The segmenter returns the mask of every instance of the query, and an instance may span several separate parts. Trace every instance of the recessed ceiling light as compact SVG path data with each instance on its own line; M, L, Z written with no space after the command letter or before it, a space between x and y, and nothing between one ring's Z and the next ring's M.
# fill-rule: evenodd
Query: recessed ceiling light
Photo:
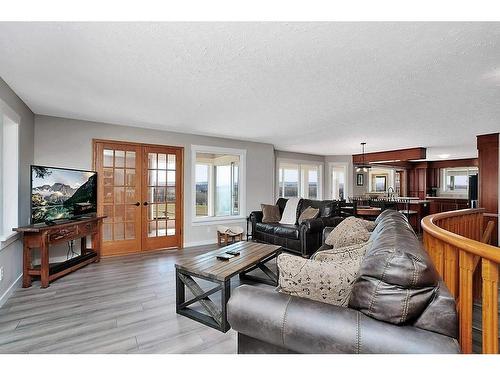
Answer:
M439 154L438 157L442 159L445 159L450 157L450 154Z

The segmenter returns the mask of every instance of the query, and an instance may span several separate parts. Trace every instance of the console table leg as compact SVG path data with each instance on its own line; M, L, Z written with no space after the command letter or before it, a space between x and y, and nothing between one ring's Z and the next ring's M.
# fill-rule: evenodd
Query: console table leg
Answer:
M41 244L40 252L41 254L41 265L40 269L41 273L41 287L46 289L49 285L49 262L48 245L46 240L44 239Z
M26 241L23 245L23 283L22 287L25 288L31 287L32 283L32 278L29 274L29 270L32 268L31 263L32 262L31 257L31 250L27 244L26 245Z
M87 253L86 239L87 239L86 237L82 237L81 240L81 255L83 255Z

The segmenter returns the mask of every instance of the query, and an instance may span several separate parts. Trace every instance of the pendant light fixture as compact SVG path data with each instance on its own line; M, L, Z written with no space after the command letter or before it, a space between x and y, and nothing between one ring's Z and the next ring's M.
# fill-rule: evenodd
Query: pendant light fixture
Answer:
M369 169L371 169L371 166L365 162L365 148L366 142L361 142L362 150L362 164L358 165L356 169L357 172L368 172Z

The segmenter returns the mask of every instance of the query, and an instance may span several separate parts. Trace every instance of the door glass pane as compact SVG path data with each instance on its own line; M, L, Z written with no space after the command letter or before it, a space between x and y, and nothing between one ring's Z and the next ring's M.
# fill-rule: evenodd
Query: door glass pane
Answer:
M135 224L133 223L126 223L125 226L125 239L129 240L131 239L135 239Z
M168 157L168 163L167 168L171 170L175 170L176 168L176 155L174 154L169 154Z
M129 204L135 204L136 202L136 196L135 192L136 192L135 188L131 188L129 187L127 188L126 189L126 203Z
M114 240L123 240L124 238L124 224L122 223L115 223L114 226Z
M103 241L111 241L112 239L112 224L104 224L102 225L103 237Z
M151 169L156 169L157 167L157 154L155 153L148 153L148 168Z
M125 205L116 205L115 208L114 222L116 223L123 222L125 218Z
M127 169L126 172L125 184L128 186L135 186L136 182L135 169Z
M115 204L120 204L124 203L125 199L124 198L125 192L125 188L123 187L115 187L114 190L114 198Z
M106 223L112 222L113 218L113 206L108 204L103 206L103 215L107 217L103 219L103 222Z
M175 201L176 197L176 194L175 187L167 187L166 194L166 200L170 202Z
M113 184L113 169L111 168L104 168L103 173L103 185L106 186L112 186Z
M165 220L158 220L157 224L158 232L158 236L165 236L167 233L166 226L167 228L167 221Z
M123 186L124 184L124 169L115 169L114 172L114 185L117 186Z
M174 203L168 203L167 206L167 210L166 215L168 219L175 219L175 212L176 204Z
M104 149L103 152L103 166L106 167L113 167L113 150Z
M158 178L157 185L160 186L165 186L167 181L167 171L165 170L158 170Z
M155 220L157 217L157 205L155 204L151 204L147 207L149 207L148 212L148 220Z
M167 169L167 155L165 154L158 154L158 169Z
M134 221L135 219L136 211L136 207L134 206L124 206L126 207L125 218L126 221Z
M173 220L169 220L167 223L167 235L170 236L176 235L175 234L175 221Z
M148 185L150 186L154 186L158 185L157 182L157 171L155 170L149 170Z
M151 187L149 188L148 189L148 202L151 203L155 202L156 200L156 187Z
M125 151L119 150L115 150L115 165L113 166L121 168L125 167Z
M158 204L158 210L157 217L162 219L166 218L166 204Z
M176 184L176 172L174 171L168 171L167 174L167 185L170 186L175 186Z
M148 224L148 237L156 237L156 221L150 221Z
M103 195L104 203L113 203L113 187L104 187L103 191Z
M164 203L165 201L165 188L161 187L157 187L159 188L155 188L155 202L160 203Z
M126 167L129 168L135 168L135 152L133 151L127 151L126 154Z

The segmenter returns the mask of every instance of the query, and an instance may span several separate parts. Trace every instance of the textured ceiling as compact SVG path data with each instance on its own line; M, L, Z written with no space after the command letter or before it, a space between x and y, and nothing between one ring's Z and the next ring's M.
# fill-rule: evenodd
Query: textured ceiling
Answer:
M500 131L500 23L0 23L0 75L29 106L34 113L273 143L277 149L318 154L351 154L360 152L359 142L368 141L367 152L419 146L429 147L430 158L444 153L453 157L475 156L475 135Z

